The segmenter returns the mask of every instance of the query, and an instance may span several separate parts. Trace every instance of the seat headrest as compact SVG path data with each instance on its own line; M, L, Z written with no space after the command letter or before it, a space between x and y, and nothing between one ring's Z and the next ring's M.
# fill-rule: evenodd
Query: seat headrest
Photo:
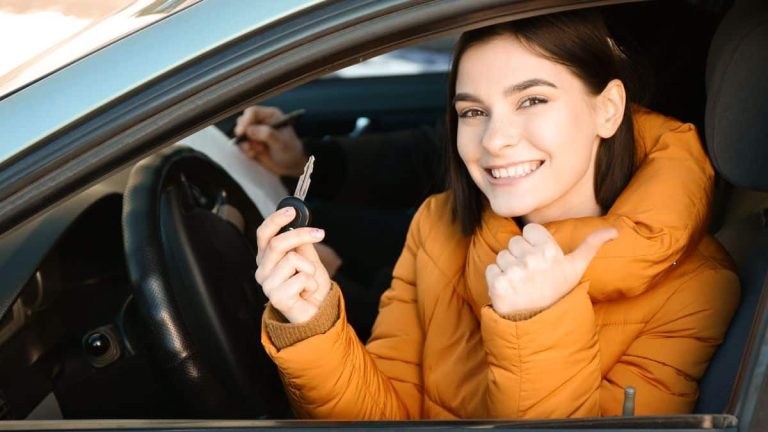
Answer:
M711 160L720 174L731 183L737 186L750 189L768 190L768 2L761 0L737 2L724 18L713 39L708 56L706 81L707 99L705 126L706 140Z

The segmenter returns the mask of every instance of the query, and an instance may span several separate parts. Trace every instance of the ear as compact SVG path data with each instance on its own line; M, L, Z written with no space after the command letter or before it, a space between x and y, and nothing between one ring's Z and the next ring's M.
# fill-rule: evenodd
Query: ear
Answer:
M597 98L597 129L598 135L602 138L608 138L614 135L620 124L623 118L626 102L626 92L623 84L619 79L614 79L609 82L601 93Z

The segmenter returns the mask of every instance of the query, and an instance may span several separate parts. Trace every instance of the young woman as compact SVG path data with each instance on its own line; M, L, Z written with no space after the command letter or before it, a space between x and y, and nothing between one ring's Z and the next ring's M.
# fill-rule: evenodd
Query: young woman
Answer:
M257 279L270 299L263 321L262 343L278 366L295 411L300 417L363 419L545 418L620 414L625 386L636 388L635 412L640 415L691 412L697 396L697 382L722 338L739 299L738 280L723 249L705 231L714 174L692 126L627 104L624 58L598 16L585 12L533 18L469 32L458 41L452 74L449 122L455 141L448 144L449 190L427 200L416 214L368 343L364 346L347 324L342 293L328 276L311 244L323 240L322 229L307 228L276 235L294 217L291 209L274 213L260 226Z

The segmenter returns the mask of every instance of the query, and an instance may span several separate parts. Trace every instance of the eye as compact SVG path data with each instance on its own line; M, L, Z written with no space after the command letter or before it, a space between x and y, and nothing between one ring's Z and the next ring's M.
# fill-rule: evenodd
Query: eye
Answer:
M520 108L526 108L541 104L547 103L549 101L545 98L540 96L531 96L524 98L519 105Z
M485 112L479 109L475 108L470 108L459 112L459 117L462 118L472 118L486 116Z

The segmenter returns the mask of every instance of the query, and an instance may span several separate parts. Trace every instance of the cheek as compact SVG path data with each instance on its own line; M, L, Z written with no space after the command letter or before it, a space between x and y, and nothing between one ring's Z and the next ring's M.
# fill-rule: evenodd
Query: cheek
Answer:
M536 117L526 124L526 134L529 138L531 143L548 156L552 165L560 170L579 167L590 160L592 152L596 134L589 126L591 121L584 116L579 116L573 110L553 110L545 116Z
M478 159L480 155L480 137L477 136L477 131L472 128L468 128L459 126L457 130L457 147L459 155L466 164L472 163Z

